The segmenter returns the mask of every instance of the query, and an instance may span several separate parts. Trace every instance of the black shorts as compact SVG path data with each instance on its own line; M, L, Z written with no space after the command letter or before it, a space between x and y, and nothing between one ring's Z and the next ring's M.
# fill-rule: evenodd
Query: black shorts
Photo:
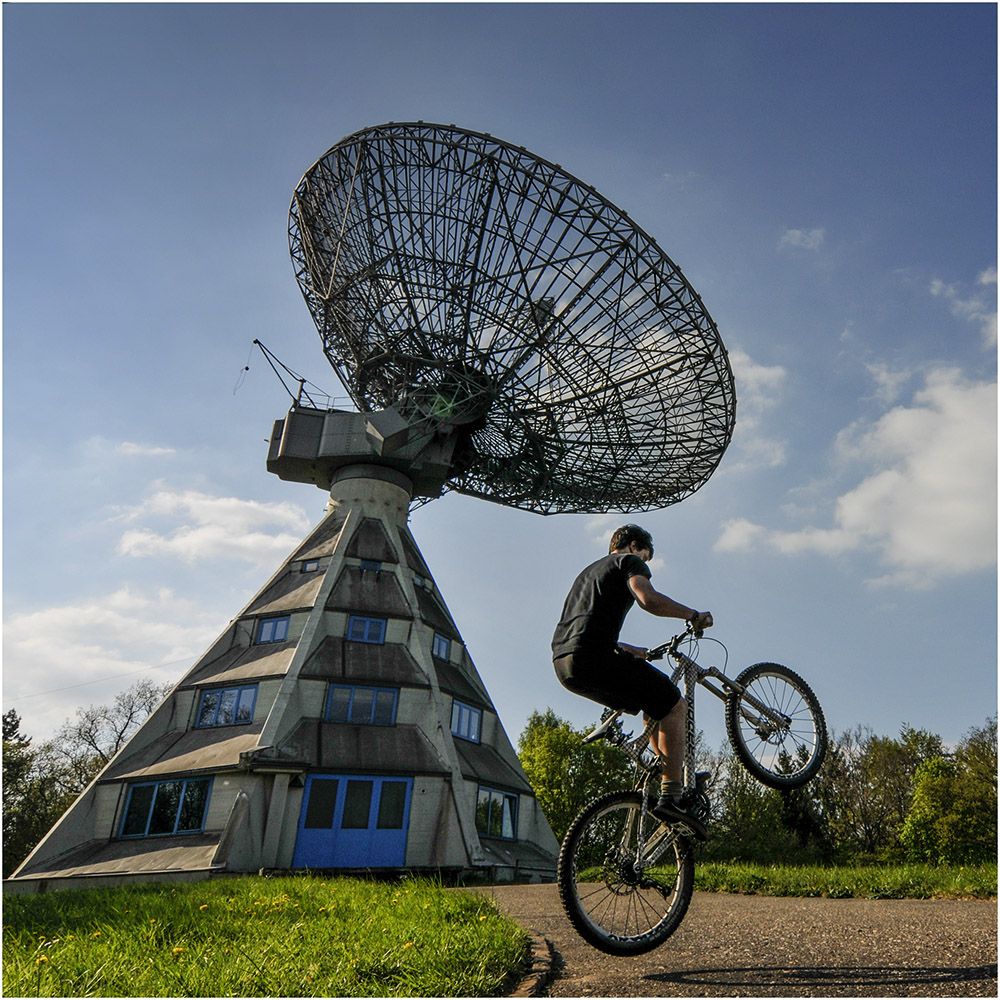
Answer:
M555 672L562 685L571 691L605 706L635 714L642 710L649 718L659 720L668 715L682 697L680 691L666 675L645 661L616 648L609 653L595 655L589 652L578 652L553 660Z

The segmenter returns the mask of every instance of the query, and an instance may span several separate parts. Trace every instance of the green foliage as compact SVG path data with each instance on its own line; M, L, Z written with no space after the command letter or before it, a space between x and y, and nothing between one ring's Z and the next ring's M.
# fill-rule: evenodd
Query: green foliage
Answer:
M5 898L3 990L5 996L503 996L506 976L519 966L527 951L527 934L500 914L490 900L470 892L451 892L424 881L410 880L390 884L303 876L269 879L250 877L181 885L147 885Z
M826 763L814 782L813 793L826 826L828 840L840 859L899 860L903 855L900 833L913 792L916 773L922 762L943 752L940 736L903 725L899 739L875 735L870 729L859 727L832 740Z
M719 776L711 790L713 817L711 838L704 850L704 856L714 861L737 861L767 864L784 862L805 863L825 859L827 853L823 827L815 812L815 804L809 794L809 788L791 791L780 791L765 787L749 775L729 750L721 759L718 770Z
M991 899L997 896L997 863L972 866L943 866L920 864L863 866L806 866L706 863L696 865L695 889L706 891L718 891L756 895L808 897L884 899L918 898Z
M83 790L135 732L144 720L170 690L171 685L157 685L143 679L117 695L110 706L92 706L78 709L75 721L66 720L53 739L36 747L20 730L21 719L13 709L3 715L3 875L13 872Z
M610 791L631 788L631 769L628 760L620 750L603 740L584 746L583 739L593 727L578 731L548 708L544 713L533 711L518 741L518 755L538 802L556 837L561 840L574 816L593 798Z
M910 857L917 860L952 864L985 860L996 857L997 827L997 734L995 717L984 728L972 730L962 742L951 760L938 756L925 761L917 771L914 794L901 834L901 839Z
M30 738L20 732L21 719L12 708L3 717L3 806L3 874L5 878L13 872L74 799L76 792L66 788L52 767L45 747L35 749Z
M695 749L698 770L710 770L708 789L712 807L711 840L701 849L703 858L719 862L816 864L920 861L961 865L995 858L997 831L997 719L968 734L952 756L946 756L940 736L904 724L897 739L878 735L861 726L832 738L827 760L817 777L800 789L770 790L749 776L727 745L717 757L706 754L700 740ZM576 813L597 794L631 786L632 770L621 751L603 741L584 747L582 740L588 730L577 731L548 708L544 713L534 712L519 740L519 756L541 806L557 837L561 839Z

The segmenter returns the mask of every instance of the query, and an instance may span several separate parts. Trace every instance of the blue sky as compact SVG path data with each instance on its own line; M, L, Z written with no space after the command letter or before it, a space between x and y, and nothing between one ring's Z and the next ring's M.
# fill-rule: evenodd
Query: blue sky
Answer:
M10 4L4 5L4 709L17 708L27 734L44 739L79 706L104 703L135 680L177 681L324 512L325 493L266 473L266 440L289 400L250 342L255 338L332 395L341 393L293 278L285 234L289 199L301 175L342 136L383 121L433 120L491 133L558 163L626 211L678 264L711 311L734 362L739 403L736 436L715 477L683 504L636 517L655 537L654 585L683 602L713 611L733 671L760 660L783 661L811 681L836 732L861 724L891 736L908 723L956 740L996 709L996 9L994 5L348 4ZM513 741L532 710L550 706L578 726L595 719L597 708L560 689L550 669L548 643L568 584L627 516L538 516L451 494L415 512L410 524ZM671 635L670 623L632 611L622 638L649 646ZM714 746L723 740L722 711L702 700L699 723Z

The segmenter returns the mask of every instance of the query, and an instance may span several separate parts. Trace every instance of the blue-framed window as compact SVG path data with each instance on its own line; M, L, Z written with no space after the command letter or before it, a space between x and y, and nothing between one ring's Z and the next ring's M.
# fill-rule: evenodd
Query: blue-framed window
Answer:
M250 723L253 719L253 714L257 691L257 684L247 686L211 689L204 690L201 697L196 722L196 727L208 727Z
M327 720L340 723L353 723L373 725L394 725L398 692L397 689L342 685L331 685L327 701L326 714Z
M451 727L452 733L458 737L478 743L481 739L482 711L456 700L453 704Z
M432 655L446 661L450 659L450 654L451 640L447 637L436 632L433 639L432 650Z
M284 641L288 635L290 615L266 618L259 620L256 643L261 644Z
M360 569L363 571L372 571L377 573L381 571L382 565L381 561L369 559L360 559Z
M171 779L157 782L137 783L130 786L120 833L120 837L141 837L200 832L203 828L212 781L211 777L194 779Z
M310 560L305 560L301 563L300 572L305 573L318 572L320 563L319 559L308 559Z
M511 840L516 839L518 795L483 786L479 786L476 814L476 829L482 836Z
M384 643L387 619L357 616L350 616L348 621L347 634L347 640L379 644Z

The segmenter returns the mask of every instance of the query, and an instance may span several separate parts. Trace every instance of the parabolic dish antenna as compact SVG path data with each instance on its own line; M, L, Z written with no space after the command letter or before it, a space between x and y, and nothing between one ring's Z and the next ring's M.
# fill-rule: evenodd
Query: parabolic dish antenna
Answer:
M467 129L419 122L373 126L342 139L306 172L295 192L290 211L290 249L298 282L322 337L325 353L360 412L390 411L417 436L451 445L445 488L538 513L650 510L678 502L702 486L717 468L736 422L733 376L719 332L694 289L656 243L618 208L562 168L509 143Z

